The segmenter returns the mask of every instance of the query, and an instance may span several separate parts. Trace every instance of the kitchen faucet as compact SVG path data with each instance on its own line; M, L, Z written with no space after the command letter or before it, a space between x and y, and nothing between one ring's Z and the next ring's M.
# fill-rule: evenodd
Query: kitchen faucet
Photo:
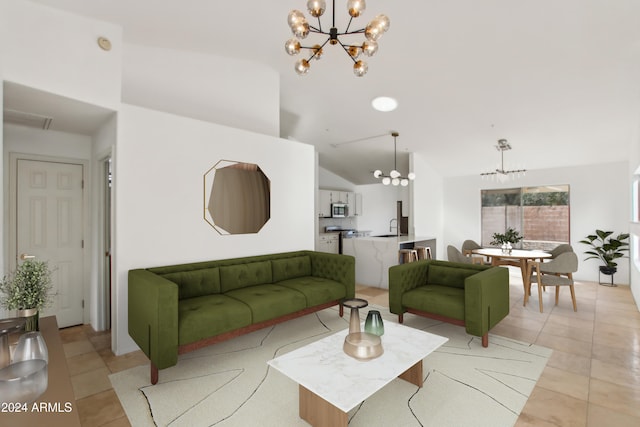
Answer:
M396 230L396 234L398 234L397 218L392 218L390 221L389 230L390 234L393 230L393 226L392 225L393 221L396 221L396 227L395 225Z

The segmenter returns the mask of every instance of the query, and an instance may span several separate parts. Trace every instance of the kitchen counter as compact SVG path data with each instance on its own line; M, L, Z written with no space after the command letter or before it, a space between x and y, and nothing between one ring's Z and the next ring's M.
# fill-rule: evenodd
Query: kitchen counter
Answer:
M436 258L436 242L435 237L425 236L395 236L387 237L375 236L359 237L343 239L343 244L342 253L356 257L356 283L363 285L388 289L388 268L398 264L398 253L399 249L409 249L415 246L429 246L432 252L432 256Z

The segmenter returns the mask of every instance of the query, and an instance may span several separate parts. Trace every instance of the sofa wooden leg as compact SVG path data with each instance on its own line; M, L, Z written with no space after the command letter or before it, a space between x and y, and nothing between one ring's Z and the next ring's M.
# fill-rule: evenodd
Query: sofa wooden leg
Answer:
M484 347L488 347L488 332L482 336L482 346Z
M344 307L342 303L340 303L339 306L339 316L342 317L343 317L344 313Z
M150 374L151 384L153 385L157 384L159 377L158 369L156 365L152 362L150 362L150 366L151 366L150 370Z
M398 317L398 321L401 325L403 322L403 314L399 314Z

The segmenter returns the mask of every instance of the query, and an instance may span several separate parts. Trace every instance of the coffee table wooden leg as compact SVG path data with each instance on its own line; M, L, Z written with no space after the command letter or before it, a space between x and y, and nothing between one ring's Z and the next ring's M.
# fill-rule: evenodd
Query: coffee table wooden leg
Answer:
M299 384L299 416L310 424L315 427L347 427L348 423L348 415L344 412Z
M423 364L421 360L404 372L398 377L415 385L419 387L423 387Z

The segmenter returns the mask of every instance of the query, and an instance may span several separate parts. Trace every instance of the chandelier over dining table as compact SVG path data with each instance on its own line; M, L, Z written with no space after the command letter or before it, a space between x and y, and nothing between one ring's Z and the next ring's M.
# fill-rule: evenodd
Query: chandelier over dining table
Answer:
M347 10L350 17L347 25L343 32L336 29L335 6L335 0L332 1L332 19L331 26L328 31L322 25L321 18L326 9L326 0L308 0L307 5L308 12L313 18L317 18L317 25L312 25L300 10L292 10L288 16L288 23L294 36L285 43L285 50L290 55L298 55L304 48L310 55L306 58L302 58L295 62L295 71L300 75L306 75L310 68L310 61L320 59L324 53L323 49L327 44L334 45L339 44L354 63L353 68L354 74L360 77L366 74L368 70L368 64L360 58L360 55L371 57L378 51L378 40L389 28L390 22L388 17L382 14L376 16L363 28L355 30L350 29L353 19L358 17L364 12L366 5L364 0L347 0ZM327 36L324 42L306 46L302 45L301 40L305 40L310 33L314 33ZM345 40L364 33L365 40L356 44Z
M511 146L506 139L499 139L497 144L495 147L501 154L501 161L499 165L495 169L490 171L484 172L480 174L482 178L496 179L499 182L505 182L510 178L514 178L524 176L527 170L523 168L519 168L510 170L506 170L504 166L504 152L510 150L511 150Z

